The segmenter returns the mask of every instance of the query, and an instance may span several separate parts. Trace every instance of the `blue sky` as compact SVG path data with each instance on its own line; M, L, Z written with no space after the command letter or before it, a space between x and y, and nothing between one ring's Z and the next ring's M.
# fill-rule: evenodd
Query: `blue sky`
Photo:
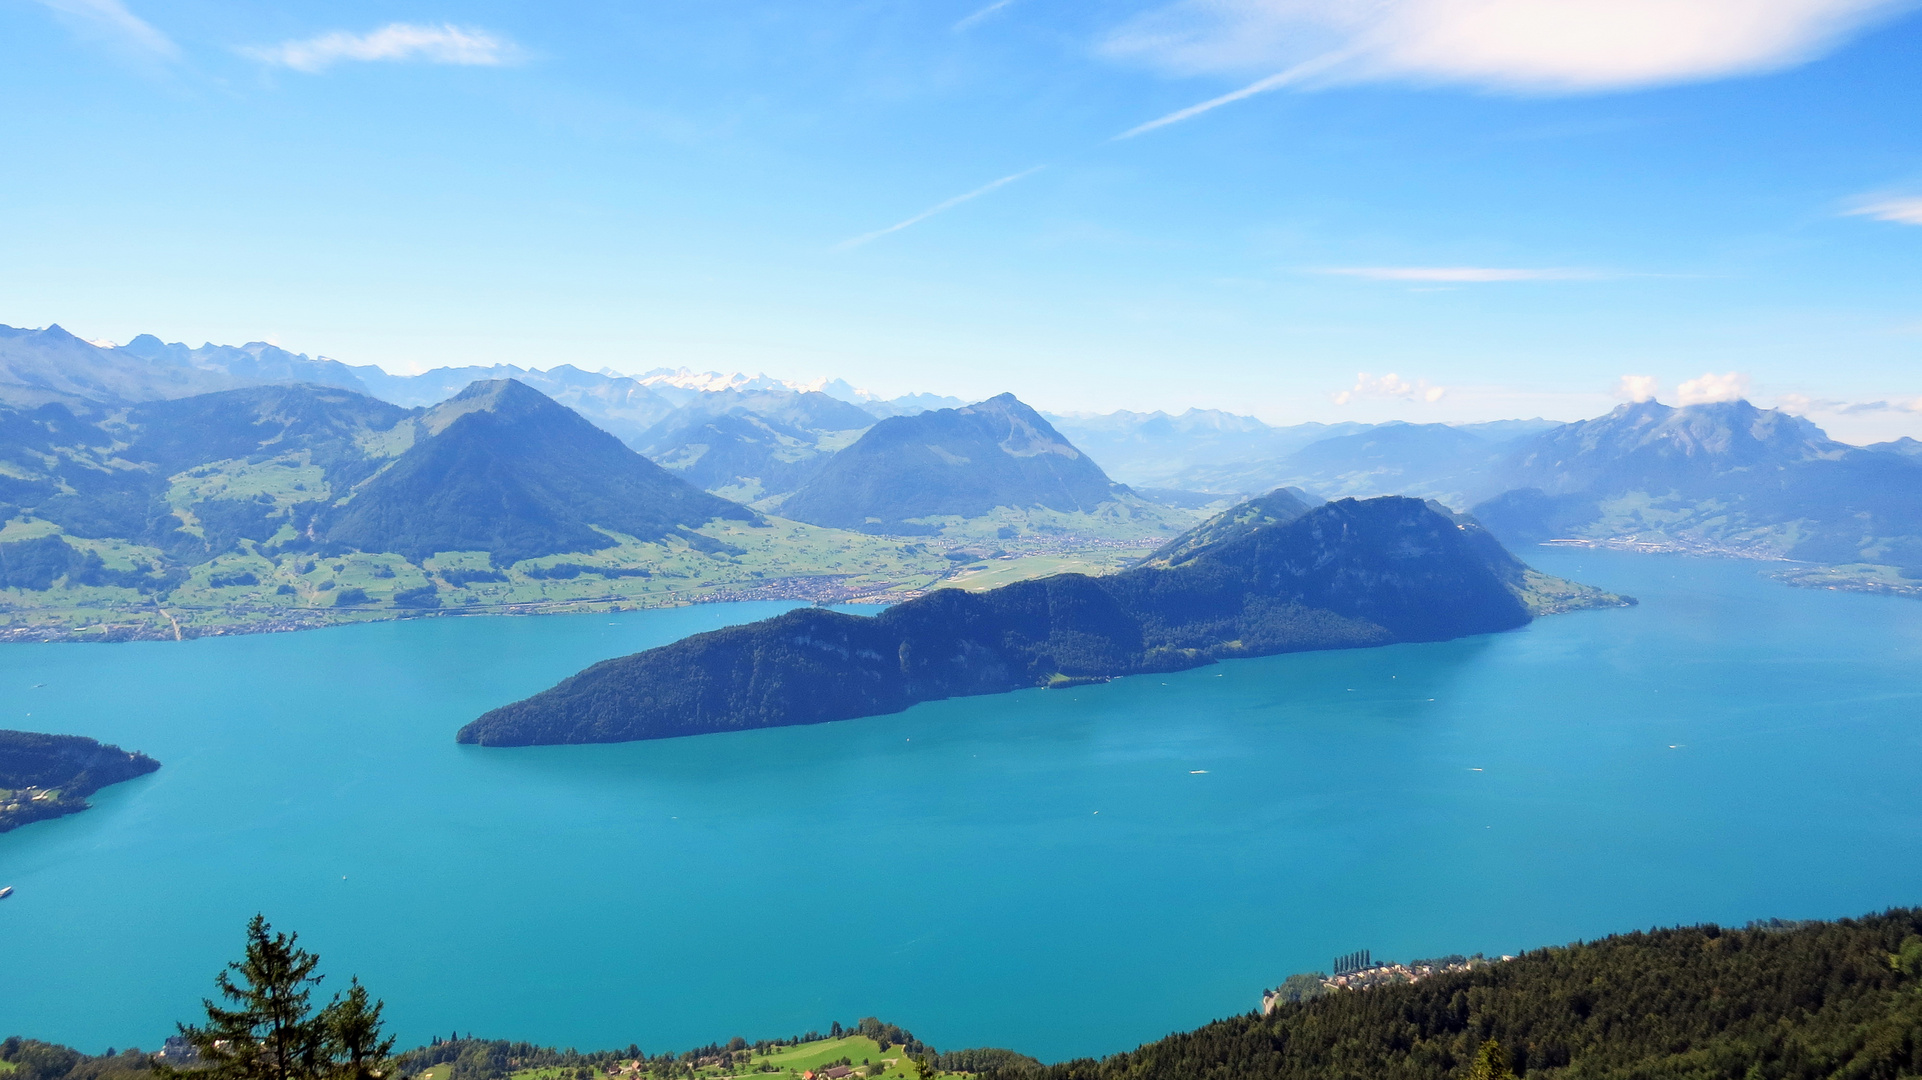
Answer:
M1650 387L1665 402L1734 394L1791 406L1856 441L1922 432L1922 23L1912 6L1865 0L1221 0L1069 4L1051 0L557 4L381 2L249 4L212 0L0 0L1 211L0 321L123 341L140 331L195 343L261 340L401 372L454 363L715 368L979 397L1007 389L1052 410L1225 408L1278 421L1590 416Z

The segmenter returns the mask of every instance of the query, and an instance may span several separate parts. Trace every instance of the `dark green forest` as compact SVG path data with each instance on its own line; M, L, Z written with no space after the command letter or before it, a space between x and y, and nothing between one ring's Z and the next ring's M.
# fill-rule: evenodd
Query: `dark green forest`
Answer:
M498 746L622 741L837 720L896 712L921 701L1196 667L1222 658L1451 638L1516 628L1531 618L1518 590L1526 568L1478 526L1412 498L1333 502L1284 520L1262 513L1216 527L1195 550L1104 578L1064 574L983 591L939 590L867 618L816 609L694 636L664 647L595 665L535 697L494 710L460 730L461 742Z
M160 763L143 754L133 753L80 736L47 734L0 729L0 833L30 822L52 818L88 809L87 797L103 787L155 771Z
M1409 984L1329 994L1279 1007L1273 1014L1232 1017L1110 1057L1066 1062L1038 1070L999 1070L1011 1080L1430 1080L1467 1075L1479 1050L1492 1039L1514 1075L1572 1080L1881 1080L1922 1076L1922 910L1909 909L1835 923L1757 924L1741 931L1705 926L1639 932L1528 953L1511 961Z

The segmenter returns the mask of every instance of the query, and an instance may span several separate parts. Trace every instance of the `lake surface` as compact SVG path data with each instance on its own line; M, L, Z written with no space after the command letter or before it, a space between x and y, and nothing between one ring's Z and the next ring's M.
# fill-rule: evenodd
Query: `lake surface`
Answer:
M1639 596L1641 607L1546 618L1518 632L1443 644L1265 658L1090 687L931 703L890 718L619 746L487 750L453 744L457 726L592 662L787 607L766 603L596 616L437 620L180 643L0 647L0 726L86 734L155 755L160 772L98 794L93 811L0 836L0 974L0 1030L81 1045L154 1047L194 1011L256 910L321 954L333 987L357 973L387 1003L405 1046L451 1030L585 1048L681 1049L719 1038L784 1036L876 1014L943 1048L1001 1044L1049 1058L1106 1052L1255 1006L1261 989L1359 947L1385 958L1507 952L1662 923L1841 916L1922 900L1922 602L1786 588L1765 579L1755 563L1541 549L1526 554L1540 568Z

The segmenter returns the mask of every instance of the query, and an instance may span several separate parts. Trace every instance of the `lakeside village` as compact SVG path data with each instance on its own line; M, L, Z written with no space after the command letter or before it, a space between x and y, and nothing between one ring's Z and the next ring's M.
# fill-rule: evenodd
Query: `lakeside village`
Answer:
M1331 966L1332 976L1317 972L1292 975L1276 988L1264 990L1261 999L1261 1013L1266 1016L1285 1003L1304 1001L1335 991L1368 989L1401 983L1414 983L1437 975L1467 971L1494 963L1511 961L1516 958L1508 954L1492 960L1478 953L1470 956L1454 955L1439 958L1415 960L1404 963L1373 962L1368 949L1334 958Z

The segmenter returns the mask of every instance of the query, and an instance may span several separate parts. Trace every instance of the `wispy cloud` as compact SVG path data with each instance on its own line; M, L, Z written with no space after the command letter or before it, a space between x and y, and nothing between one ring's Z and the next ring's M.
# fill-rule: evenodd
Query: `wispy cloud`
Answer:
M1886 399L1854 402L1832 399L1820 399L1792 393L1781 395L1776 402L1776 408L1799 415L1824 414L1844 416L1895 412L1899 413L1922 414L1922 397L1903 400Z
M1319 273L1386 281L1445 283L1478 283L1551 280L1592 280L1604 276L1595 271L1567 268L1517 268L1454 266L1450 267L1355 267L1322 269Z
M1458 84L1528 93L1553 94L1597 92L1718 78L1784 68L1813 58L1875 21L1914 6L1914 0L1520 0L1178 0L1130 21L1108 37L1102 51L1181 74L1230 74L1283 67L1281 74L1138 130L1148 130L1278 86L1306 82L1409 81ZM1289 78L1302 65L1321 67Z
M97 39L126 51L151 58L172 59L179 55L178 46L166 35L136 15L118 0L36 0L44 7L52 11L75 32Z
M519 58L519 50L512 42L488 31L450 24L430 25L393 23L362 35L340 30L305 39L243 50L246 54L264 62L314 74L342 61L420 61L439 64L493 66L510 63Z
M1335 405L1344 406L1365 398L1395 399L1431 403L1440 402L1447 393L1446 387L1429 384L1425 379L1409 382L1393 372L1377 377L1367 373L1358 373L1356 383L1350 388L1330 395Z
M1913 225L1922 225L1922 195L1864 199L1847 212L1852 215L1870 217L1878 220Z
M965 30L1010 6L1015 0L994 0L957 21L951 29L956 32Z
M948 199L918 214L890 226L846 240L835 246L838 250L846 250L863 245L883 236L905 229L952 208L1031 175L1044 169L1046 165L1039 165L1018 173L1000 178L971 191Z

